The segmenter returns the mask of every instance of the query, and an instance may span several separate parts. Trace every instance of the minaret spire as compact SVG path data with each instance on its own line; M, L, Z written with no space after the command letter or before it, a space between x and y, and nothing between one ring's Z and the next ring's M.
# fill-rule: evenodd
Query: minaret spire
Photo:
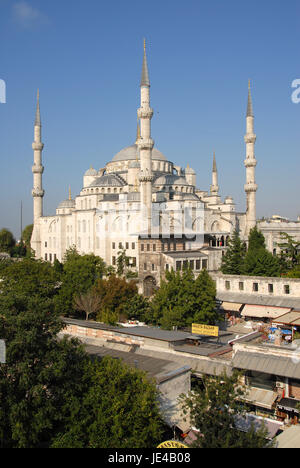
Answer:
M34 251L37 258L41 258L41 248L40 231L39 220L43 215L43 202L44 192L42 184L42 176L44 169L42 162L42 151L44 147L41 138L41 119L40 112L39 89L37 92L37 104L35 121L34 128L34 141L32 145L32 148L34 152L34 163L32 167L33 179L33 188L32 192L33 200L33 217L34 227L31 242L31 246Z
M214 151L213 156L213 165L212 176L211 195L219 196L218 195L219 190L218 181L218 176L216 160L215 153Z
M250 80L249 78L248 85L248 96L247 113L247 117L254 117L253 110L252 100L251 91L251 87Z
M152 150L154 146L154 142L151 137L151 120L153 115L153 111L150 105L150 84L146 53L146 45L144 39L144 52L141 81L140 86L141 105L137 113L140 124L140 137L137 142L140 156L140 167L141 165L140 176L141 206L143 220L147 220L146 232L150 236L152 220L152 183L153 179L152 166Z
M144 38L144 53L142 69L142 73L140 86L149 86L150 88L150 83L148 67L147 61L146 48L146 42Z
M36 111L35 126L37 126L41 127L41 121L40 110L40 106L39 97L40 99L39 92L39 88L37 91L37 106Z
M246 134L244 139L246 144L246 158L244 163L246 168L246 180L245 189L247 201L246 218L245 235L248 236L251 230L256 224L256 192L258 187L255 180L255 170L257 163L255 156L255 148L256 136L254 132L254 117L250 83L249 79L248 86L248 100L246 122Z

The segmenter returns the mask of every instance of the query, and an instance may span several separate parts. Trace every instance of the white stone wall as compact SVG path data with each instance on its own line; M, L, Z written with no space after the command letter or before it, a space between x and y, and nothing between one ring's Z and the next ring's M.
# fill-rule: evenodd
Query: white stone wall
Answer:
M294 298L300 298L300 279L284 278L265 277L247 276L225 275L218 273L211 275L216 282L216 284L218 293L223 292L229 292L243 294L274 296L278 296ZM256 293L253 289L253 284L258 283L258 290ZM269 285L273 284L273 292L269 293ZM289 294L286 294L285 290L285 286L289 286ZM240 283L243 283L243 290L240 289ZM230 288L228 288L230 284Z

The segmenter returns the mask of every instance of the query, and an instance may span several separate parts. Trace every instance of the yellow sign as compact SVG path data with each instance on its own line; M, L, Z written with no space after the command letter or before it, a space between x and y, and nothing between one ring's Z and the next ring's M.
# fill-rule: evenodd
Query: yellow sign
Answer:
M219 335L219 327L205 325L199 324L192 324L192 333L200 335L211 336L218 337Z
M157 448L189 448L188 446L178 441L172 440L168 440L170 441L166 441L158 445Z

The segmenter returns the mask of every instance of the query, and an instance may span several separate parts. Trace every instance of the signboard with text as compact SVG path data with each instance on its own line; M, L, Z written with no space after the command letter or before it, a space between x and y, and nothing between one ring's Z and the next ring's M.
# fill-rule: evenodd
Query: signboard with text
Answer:
M192 324L192 333L195 334L207 336L211 336L218 337L219 335L219 327L212 326L200 324Z

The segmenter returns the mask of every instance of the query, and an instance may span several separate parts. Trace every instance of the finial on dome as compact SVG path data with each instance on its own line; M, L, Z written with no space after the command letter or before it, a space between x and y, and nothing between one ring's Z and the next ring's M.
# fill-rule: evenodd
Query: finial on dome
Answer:
M69 200L72 200L71 193L71 186L69 186Z

